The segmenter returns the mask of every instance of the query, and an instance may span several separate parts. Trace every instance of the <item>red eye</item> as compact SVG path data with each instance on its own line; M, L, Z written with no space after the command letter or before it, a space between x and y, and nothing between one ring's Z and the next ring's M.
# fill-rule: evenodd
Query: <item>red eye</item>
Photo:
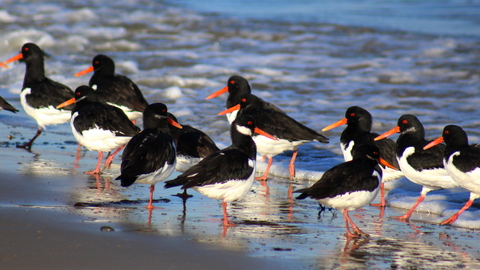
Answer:
M79 92L77 92L76 95L79 96L82 94Z
M168 110L164 109L163 108L162 112L166 112Z
M24 48L24 51L28 51L30 49L28 48Z
M372 153L375 155L379 155L379 153L375 151Z
M230 84L235 84L235 81L231 80L233 81L230 81Z
M99 61L94 61L94 64L99 64Z
M351 113L350 115L351 117L355 116L355 113Z
M447 130L443 132L445 133L443 134L449 134L449 131Z
M407 120L403 120L402 122L403 124L407 124L409 122Z
M253 122L252 121L248 121L247 124L249 125L253 125Z
M241 102L246 102L247 101L244 97L243 99L242 97Z

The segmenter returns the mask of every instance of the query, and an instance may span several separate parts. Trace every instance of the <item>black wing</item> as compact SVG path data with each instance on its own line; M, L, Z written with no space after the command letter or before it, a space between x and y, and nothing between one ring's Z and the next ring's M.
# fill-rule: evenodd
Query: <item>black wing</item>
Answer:
M71 88L58 82L52 80L48 78L46 78L39 83L34 84L30 85L24 85L24 88L31 88L31 94L26 95L26 99L29 105L35 108L41 108L51 106L55 107L68 100L74 97L74 93ZM72 104L61 109L69 110L73 109L74 105Z

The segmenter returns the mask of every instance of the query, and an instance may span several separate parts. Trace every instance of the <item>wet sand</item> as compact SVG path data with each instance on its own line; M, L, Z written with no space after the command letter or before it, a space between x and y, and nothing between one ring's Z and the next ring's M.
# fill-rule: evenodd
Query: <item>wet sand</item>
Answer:
M222 226L221 204L192 191L193 196L184 204L181 198L171 195L178 193L177 189L165 190L161 184L156 188L154 205L162 208L147 212L148 185L137 185L123 189L115 179L119 172L119 159L100 177L96 178L82 173L95 167L97 152L81 151L79 163L75 163L77 145L70 133L68 124L52 127L39 138L31 152L16 148L14 144L26 141L35 131L32 127L11 124L14 114L0 117L1 134L0 161L0 209L1 213L0 232L0 269L7 269L189 269L330 269L407 268L448 269L457 268L474 269L480 267L480 249L477 244L479 237L478 231L450 226L438 226L435 222L443 218L436 215L417 211L408 224L389 217L403 214L407 210L387 207L383 213L379 208L368 206L351 213L353 219L361 229L371 234L370 238L346 241L342 213L327 210L319 213L318 203L313 200L297 201L288 195L288 190L309 186L314 182L306 180L290 180L273 176L265 186L257 182L244 201L229 205L229 214L237 226L226 229ZM286 169L289 159L288 155L277 157L276 170ZM266 164L258 162L261 170Z

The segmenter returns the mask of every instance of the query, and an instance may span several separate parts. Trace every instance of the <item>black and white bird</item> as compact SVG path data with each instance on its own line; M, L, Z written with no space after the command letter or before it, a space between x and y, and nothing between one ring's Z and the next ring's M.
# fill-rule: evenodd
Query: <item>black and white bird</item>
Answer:
M427 149L436 145L442 142L446 143L443 160L446 170L455 181L462 187L470 191L470 198L466 203L459 211L449 218L441 223L441 225L452 224L457 220L460 215L472 205L474 200L480 197L480 148L476 145L468 145L468 137L466 133L461 127L454 125L449 125L443 128L442 136L428 144L424 149Z
M445 145L438 145L427 150L422 148L430 142L425 139L425 131L423 126L416 116L409 114L405 114L399 118L396 127L375 138L376 141L387 137L393 134L401 132L396 142L396 154L400 169L409 180L417 184L422 185L420 196L410 210L404 215L397 217L399 219L409 219L419 204L424 200L427 193L433 190L456 188L458 185L450 176L444 167L443 160L443 156Z
M325 172L320 179L315 184L308 188L297 190L296 193L301 193L296 199L303 199L309 197L317 200L321 204L342 211L344 218L346 229L346 234L348 238L353 237L359 237L360 235L369 236L358 228L349 217L348 212L364 206L370 203L377 195L382 176L382 171L379 166L379 162L389 165L379 157L379 149L374 145L366 144L358 147L353 154L353 159L335 166ZM353 234L349 228L350 224L354 230Z
M177 157L177 163L175 169L176 171L183 172L200 161L204 158L220 150L212 139L202 131L189 125L182 125L183 129L180 129L170 125L170 133L176 145ZM178 122L176 118L173 114L169 113L169 117L177 122Z
M100 167L103 157L103 152L108 152L118 149L106 159L104 168L109 167L117 153L129 142L132 137L140 132L139 128L131 122L122 110L114 106L98 101L95 90L88 86L80 86L75 91L75 97L59 105L59 107L75 103L70 122L73 135L79 143L91 151L98 151L98 162L94 171L84 172L90 174L101 174Z
M240 116L231 125L231 135L232 145L205 158L174 179L166 181L165 188L169 188L179 186L183 189L192 188L204 195L213 199L222 200L222 204L224 217L224 226L230 226L235 224L228 222L227 207L227 202L237 201L245 197L253 185L255 171L256 157L256 147L252 137L254 133L262 134L275 141L275 138L256 127L254 118L250 116Z
M0 110L6 110L10 111L14 113L18 112L19 110L14 107L9 103L2 97L0 95Z
M150 194L149 203L146 208L153 209L153 196L155 185L169 177L175 169L176 163L176 151L174 141L170 133L169 125L176 129L182 129L182 126L168 116L167 106L162 103L154 103L147 106L143 114L143 121L144 129L139 133L132 137L126 146L122 156L121 171L121 175L116 178L116 180L121 180L121 185L127 187L135 183L142 184L150 184Z
M132 121L140 117L148 104L139 88L131 79L126 76L115 73L115 63L111 58L105 55L99 54L94 57L92 61L92 65L86 69L75 74L75 76L80 76L92 72L94 72L89 82L89 86L96 90L99 101L121 108L129 118Z
M33 138L28 142L22 145L16 145L21 148L31 149L32 145L36 138L40 135L47 125L53 125L65 123L69 121L73 105L57 109L56 107L64 101L73 97L74 93L69 87L58 82L52 80L45 76L44 61L45 54L35 43L25 43L22 47L20 53L4 62L6 64L18 60L24 61L26 65L26 69L22 89L20 96L21 103L24 110L27 114L36 120L38 127L37 132Z
M289 166L290 179L295 176L295 168L294 163L300 146L308 142L317 141L323 143L328 143L328 138L322 135L297 121L286 114L270 108L259 98L252 94L243 94L240 98L240 102L234 106L218 114L224 114L238 110L237 117L244 115L250 115L254 117L259 128L279 139L274 141L261 135L255 135L253 138L257 146L257 150L259 154L268 158L268 163L263 176L256 178L259 180L266 180L271 166L273 162L273 157L288 150L294 151Z
M352 106L347 109L344 118L322 129L322 131L327 131L345 124L347 125L340 137L340 145L345 161L351 160L354 153L358 147L367 144L375 144L379 149L381 158L382 158L397 169L393 169L383 165L380 165L383 173L382 182L380 186L381 198L381 202L378 204L372 204L372 206L386 206L384 190L384 183L388 181L392 181L405 176L398 168L399 168L395 150L395 142L388 138L377 141L373 140L380 134L371 132L372 124L372 116L368 111L361 107L357 106Z
M251 94L251 88L248 81L242 76L234 75L229 78L226 86L214 93L208 96L206 99L209 99L217 97L225 93L229 92L227 99L225 108L228 109L240 103L240 99L242 95L247 94ZM261 99L262 107L268 109L284 113L282 110L273 104ZM226 114L228 122L231 124L236 118L238 111L227 112Z

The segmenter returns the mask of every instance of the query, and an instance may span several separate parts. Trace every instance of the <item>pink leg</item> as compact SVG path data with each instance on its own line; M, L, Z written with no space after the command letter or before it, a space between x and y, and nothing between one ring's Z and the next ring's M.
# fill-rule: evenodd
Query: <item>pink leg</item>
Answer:
M108 156L105 162L103 169L105 170L106 168L110 168L111 164L112 163L114 158L125 146L124 144L123 146L119 147L114 153Z
M462 208L455 214L446 220L441 223L440 225L453 224L464 211L470 207L473 203L474 199L472 198L470 198Z
M227 202L223 201L222 204L224 218L223 223L224 226L235 226L237 225L233 223L228 221L227 208Z
M371 206L380 207L384 207L386 206L385 195L384 187L384 183L382 182L380 185L381 198L381 202L376 204L370 204Z
M397 217L393 217L399 219L404 219L408 220L417 207L424 199L426 195L426 191L424 194L422 190L421 196L420 196L417 200L415 204L413 206L405 215Z
M265 170L264 174L260 177L256 177L255 180L263 180L263 181L267 180L269 171L271 166L273 162L273 158L272 157L268 157L268 161L267 168Z
M290 164L289 165L290 179L294 179L293 178L295 175L295 168L294 163L296 159L296 157L298 153L298 149L296 149L293 154L291 160Z
M344 212L344 216L346 216L346 218L350 223L351 227L352 225L352 229L353 229L355 234L360 235L367 236L367 237L370 235L362 231L355 225L351 219L348 214L348 210L343 210Z
M32 145L34 141L42 132L42 128L39 126L37 130L37 133L35 135L29 142L22 145L17 145L17 148L24 148L30 150Z
M88 171L84 173L86 174L101 174L100 167L103 157L103 153L102 151L98 151L98 160L97 165L94 171Z
M341 212L343 213L346 230L346 233L347 239L350 238L355 238L360 237L356 234L354 234L350 232L349 225L349 221L348 210L345 209Z

